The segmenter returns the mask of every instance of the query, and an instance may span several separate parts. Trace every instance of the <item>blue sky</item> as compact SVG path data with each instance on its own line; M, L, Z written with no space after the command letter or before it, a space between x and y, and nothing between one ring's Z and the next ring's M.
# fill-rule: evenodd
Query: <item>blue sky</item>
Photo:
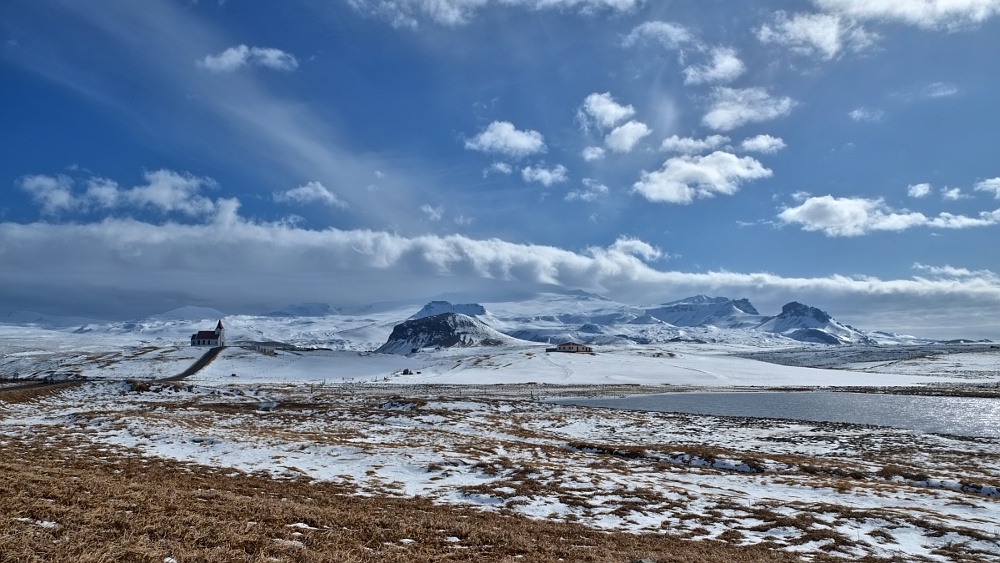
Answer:
M0 308L112 318L145 315L189 303L249 314L301 300L348 304L462 292L485 302L510 292L555 286L592 291L634 304L653 304L700 293L748 298L767 314L796 299L860 326L934 336L1000 337L1000 256L995 243L1000 225L1000 38L1000 0L814 0L810 2L657 2L638 0L362 0L267 3L242 1L11 1L0 12L0 56L3 157L0 162Z

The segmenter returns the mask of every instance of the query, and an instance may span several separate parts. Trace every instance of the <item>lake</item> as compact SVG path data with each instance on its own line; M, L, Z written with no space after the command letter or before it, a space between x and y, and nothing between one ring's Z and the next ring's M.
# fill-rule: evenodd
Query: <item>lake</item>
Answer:
M922 432L968 436L1000 438L1000 399L985 398L899 395L816 391L812 392L690 392L631 396L619 398L562 399L554 402L584 406L632 410L760 418L774 418L824 422L837 422L896 427Z

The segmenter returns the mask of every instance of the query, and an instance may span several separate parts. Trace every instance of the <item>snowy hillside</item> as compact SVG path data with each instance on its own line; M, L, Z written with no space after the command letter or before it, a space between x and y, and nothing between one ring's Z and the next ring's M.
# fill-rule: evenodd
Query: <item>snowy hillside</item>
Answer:
M747 299L734 300L723 297L709 297L700 295L689 298L664 304L659 307L647 309L645 313L665 322L677 326L704 326L709 325L724 328L744 328L759 325L764 319Z
M792 339L804 342L814 342L824 344L875 344L873 339L850 326L842 324L820 309L796 302L792 302L785 305L779 315L770 318L758 326L758 330L782 334Z
M409 320L398 325L394 328L386 343L377 349L378 353L406 354L425 348L478 347L494 347L513 344L517 341L491 328L481 321L463 314L451 313L443 313L437 315Z
M410 317L410 319L418 319L446 313L453 313L460 314L471 317L480 317L488 315L487 311L482 305L476 304L453 304L447 301L431 301L419 311Z

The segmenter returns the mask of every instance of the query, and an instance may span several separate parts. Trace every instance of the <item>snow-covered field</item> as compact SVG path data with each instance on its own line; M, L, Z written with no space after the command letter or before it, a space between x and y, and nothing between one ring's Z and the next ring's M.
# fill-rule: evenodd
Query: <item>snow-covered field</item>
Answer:
M372 353L389 334L398 311L342 320L233 317L224 320L248 345L228 347L202 371L177 384L155 381L180 373L206 350L184 345L189 334L206 323L161 320L77 330L0 326L0 377L86 379L78 385L28 401L8 401L0 388L0 441L54 427L106 447L129 448L131 452L279 476L293 474L350 485L361 495L425 496L442 503L474 505L486 510L509 510L535 517L581 522L602 529L717 539L739 544L764 543L809 556L821 553L852 559L865 556L937 561L1000 560L1000 439L953 437L843 424L614 411L539 402L560 395L644 393L694 389L840 387L998 389L1000 351L988 344L842 347L783 342L776 337L595 345L595 355L548 353L545 344L527 342L494 348L425 349L410 356ZM257 352L248 341L285 343L274 354Z

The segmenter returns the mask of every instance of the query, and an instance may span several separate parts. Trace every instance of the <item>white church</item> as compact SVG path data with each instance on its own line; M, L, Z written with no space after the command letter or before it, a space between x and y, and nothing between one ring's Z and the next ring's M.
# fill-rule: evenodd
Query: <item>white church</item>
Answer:
M214 347L223 346L225 342L224 332L224 328L220 318L214 331L199 331L191 336L191 346L205 346Z

